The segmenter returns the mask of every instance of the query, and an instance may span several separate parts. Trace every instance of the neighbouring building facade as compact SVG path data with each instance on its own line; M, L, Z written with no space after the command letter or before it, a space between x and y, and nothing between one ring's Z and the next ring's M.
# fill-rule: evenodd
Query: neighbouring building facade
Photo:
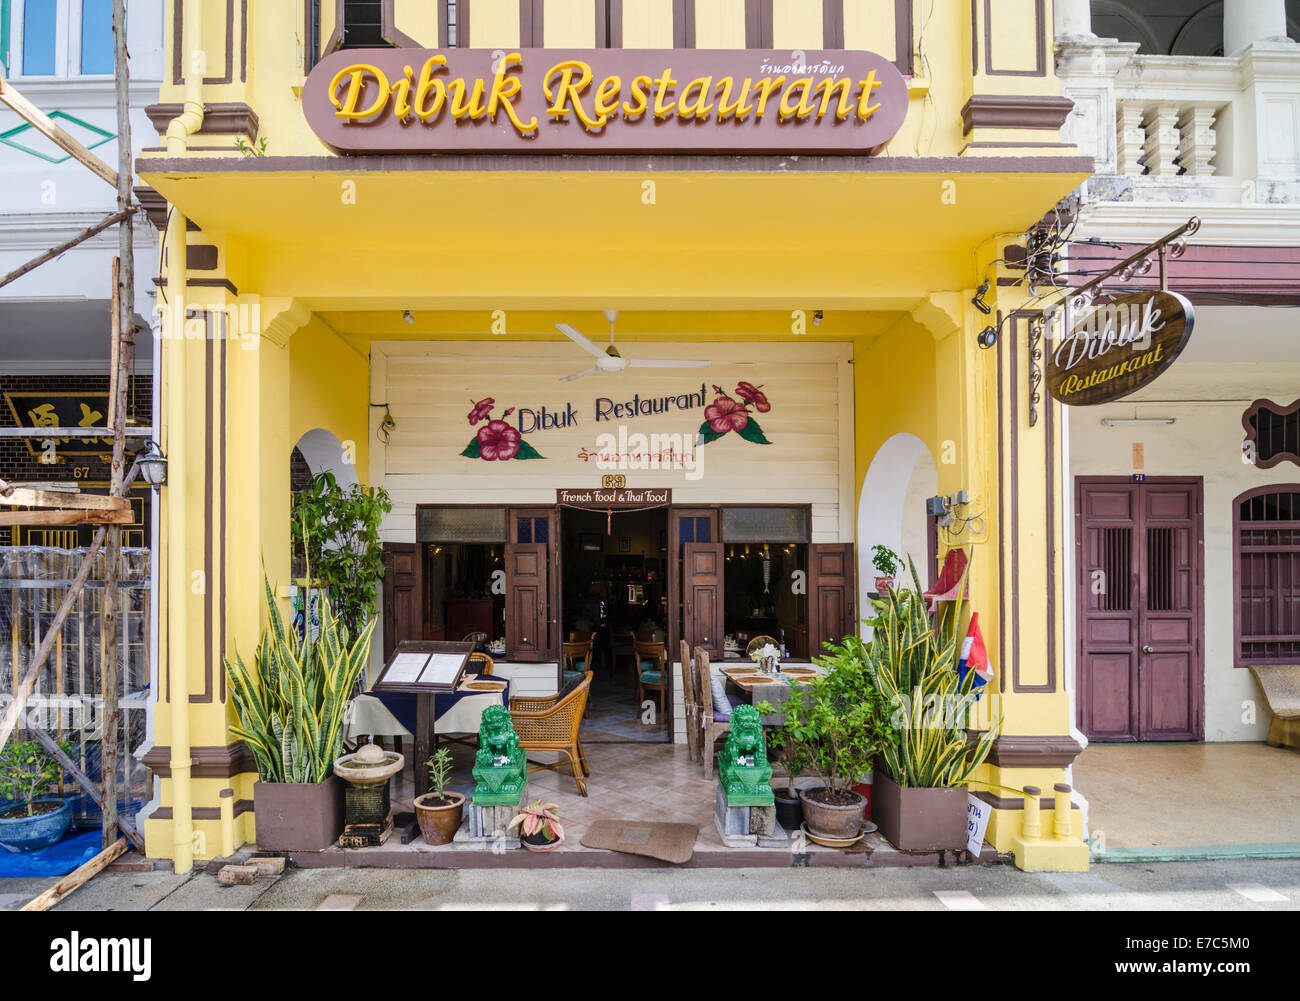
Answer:
M1300 5L1278 0L1209 4L1078 2L1057 53L1063 92L1076 103L1063 133L1096 162L1096 174L1080 189L1068 268L1077 283L1196 217L1201 225L1185 255L1168 263L1169 287L1195 305L1195 329L1186 349L1168 371L1133 395L1098 407L1068 408L1067 524L1074 526L1067 578L1076 725L1091 741L1262 741L1270 718L1249 665L1300 663L1300 570L1294 542L1300 526L1300 361L1294 330L1294 309L1300 297L1300 44ZM1121 292L1158 286L1158 268L1109 287ZM1097 589L1103 577L1120 586Z
M395 503L383 526L388 572L372 668L398 640L484 634L503 645L497 668L523 692L555 691L562 637L577 624L631 605L663 627L673 654L681 639L724 655L738 634L774 630L795 657L858 628L872 588L871 547L881 543L910 554L926 578L954 545L971 553L970 595L994 661L1002 735L982 776L993 811L987 838L1027 869L1086 867L1082 798L1058 819L1051 797L1082 745L1072 734L1065 582L1065 419L1032 377L1040 362L1022 326L982 340L991 319L1025 307L1023 236L1091 173L1095 162L1058 133L1071 108L1055 76L1051 3L930 4L905 0L409 0L167 4L163 85L151 113L161 141L141 154L137 174L168 205L162 246L158 423L170 473L162 493L162 657L149 762L161 781L141 821L150 854L187 866L228 839L254 840L253 761L227 730L233 718L222 657L254 648L262 622L260 573L290 582L290 478L306 469L385 488ZM1041 828L1026 832L1023 787L1044 791ZM952 499L943 527L925 515L927 497ZM803 575L807 593L771 585Z
M108 493L111 441L102 430L83 439L47 439L15 434L50 427L107 427L113 260L120 246L114 226L0 288L0 480ZM1 0L0 5L0 72L30 101L103 160L116 164L118 150L111 13L109 0ZM98 223L117 208L115 190L8 109L0 105L0 274L4 275ZM157 661L156 512L153 492L141 482L130 493L135 520L121 529L127 567L120 695L126 721L119 753L123 815L132 814L153 796L148 769L130 755L151 740L150 696ZM94 531L89 526L0 526L0 695L8 701L59 603ZM71 737L95 711L103 665L99 620L103 562L69 620L37 689L37 707L62 699L77 707L50 717L50 729ZM136 429L128 447L139 448L154 417L156 341L149 335L156 292L157 229L142 213L135 222L135 313L140 335L131 362L128 421ZM149 144L151 127L144 107L156 102L163 68L163 0L132 0L128 17L128 39L132 56L130 99L133 149ZM76 752L81 769L98 779L97 746L82 740ZM92 801L79 797L78 813Z

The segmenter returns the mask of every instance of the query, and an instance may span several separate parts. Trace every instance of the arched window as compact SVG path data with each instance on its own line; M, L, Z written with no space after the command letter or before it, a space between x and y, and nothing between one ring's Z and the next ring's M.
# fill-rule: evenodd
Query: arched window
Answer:
M1300 663L1300 484L1277 484L1250 490L1234 499L1234 631L1235 666Z

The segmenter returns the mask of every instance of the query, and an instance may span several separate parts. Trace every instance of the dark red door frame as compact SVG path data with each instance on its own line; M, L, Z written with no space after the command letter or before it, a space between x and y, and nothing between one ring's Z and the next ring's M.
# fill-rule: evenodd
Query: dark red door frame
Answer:
M1135 495L1140 497L1144 486L1184 486L1189 488L1195 501L1193 551L1196 562L1192 592L1195 607L1193 672L1191 720L1193 740L1204 741L1205 689L1204 483L1203 476L1147 476L1138 484L1129 476L1075 476L1074 515L1076 656L1075 666L1076 722L1085 733L1084 722L1088 717L1088 688L1083 675L1086 632L1086 590L1090 585L1086 572L1084 499L1087 488L1093 486L1133 488ZM1133 584L1132 612L1137 628L1133 634L1139 657L1144 638L1140 625L1144 612L1147 582L1135 580ZM1134 566L1139 565L1138 547L1146 544L1139 531L1134 531ZM1140 690L1131 692L1131 712L1141 713ZM1136 525L1145 526L1145 514L1139 506L1134 508ZM1143 722L1134 718L1132 730L1135 739Z

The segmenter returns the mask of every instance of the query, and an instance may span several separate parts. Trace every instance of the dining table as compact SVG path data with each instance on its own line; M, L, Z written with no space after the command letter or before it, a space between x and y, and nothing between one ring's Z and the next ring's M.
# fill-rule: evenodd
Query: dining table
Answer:
M826 673L826 669L811 662L798 661L784 662L775 674L765 674L750 662L738 660L734 661L723 660L712 664L710 668L726 676L725 690L734 704L748 704L756 706L765 702L773 706L774 712L762 716L762 724L766 727L778 727L784 724L785 715L782 709L790 694L792 682L796 684L806 683Z

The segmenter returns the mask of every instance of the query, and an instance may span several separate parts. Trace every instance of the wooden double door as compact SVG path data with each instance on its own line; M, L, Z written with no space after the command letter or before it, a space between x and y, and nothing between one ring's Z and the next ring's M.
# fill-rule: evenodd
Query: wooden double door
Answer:
M1142 481L1081 476L1076 482L1077 697L1080 728L1092 742L1203 740L1204 712L1202 480L1198 479L1154 478Z

